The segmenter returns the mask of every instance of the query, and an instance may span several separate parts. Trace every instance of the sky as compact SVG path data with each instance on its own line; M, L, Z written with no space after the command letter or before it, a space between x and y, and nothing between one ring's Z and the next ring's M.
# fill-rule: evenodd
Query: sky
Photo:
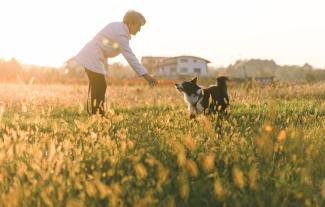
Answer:
M132 37L130 45L135 54L140 60L142 56L167 56L190 55L198 56L211 61L210 65L220 67L235 63L236 60L256 58L265 59L272 59L279 65L302 65L307 63L317 68L325 68L325 1L321 0L180 0L56 0L0 0L1 4L0 19L0 58L9 59L13 57L25 64L59 67L63 65L64 61L77 54L82 47L109 22L122 21L123 16L127 10L132 9L139 11L146 17L147 23L136 36ZM116 62L126 63L122 55L115 58L109 59L109 63Z

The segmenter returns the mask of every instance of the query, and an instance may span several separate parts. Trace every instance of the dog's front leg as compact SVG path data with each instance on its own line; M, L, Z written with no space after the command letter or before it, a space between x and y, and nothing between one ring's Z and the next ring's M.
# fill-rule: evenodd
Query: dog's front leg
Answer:
M216 102L214 100L210 103L209 108L209 115L211 113L215 114L216 112Z
M190 119L195 119L196 115L194 114L190 114Z
M196 112L195 107L190 104L188 105L188 109L190 113L190 119L192 119L196 117Z

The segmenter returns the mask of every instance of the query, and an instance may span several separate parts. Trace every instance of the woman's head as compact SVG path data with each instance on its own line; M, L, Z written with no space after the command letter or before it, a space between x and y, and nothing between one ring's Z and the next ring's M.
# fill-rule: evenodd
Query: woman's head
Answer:
M146 22L146 20L142 14L134 10L129 10L129 12L128 10L124 16L123 21L126 24L140 24L142 27Z
M146 22L146 20L142 14L138 12L133 10L128 10L124 16L123 21L128 27L129 31L130 34L134 35L141 30L141 26L143 26Z

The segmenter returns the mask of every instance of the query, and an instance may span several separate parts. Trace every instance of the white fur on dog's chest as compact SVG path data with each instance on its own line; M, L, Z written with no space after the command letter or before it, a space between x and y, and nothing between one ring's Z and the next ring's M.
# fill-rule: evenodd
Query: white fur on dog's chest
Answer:
M199 96L195 94L194 95L190 95L184 94L184 99L188 104L188 110L189 110L191 114L197 113L201 113L204 109L202 105L200 99L199 101Z
M201 101L197 103L196 108L197 112L201 112L200 113L204 111L204 107L202 106Z
M184 100L188 103L192 104L197 103L197 102L199 98L200 97L196 95L192 95L184 94Z

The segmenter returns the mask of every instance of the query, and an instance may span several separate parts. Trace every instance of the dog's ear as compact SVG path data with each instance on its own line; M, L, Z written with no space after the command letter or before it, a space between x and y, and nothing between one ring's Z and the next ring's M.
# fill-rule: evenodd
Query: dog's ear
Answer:
M221 76L216 78L217 82L225 81L229 81L230 79L226 76Z
M196 84L197 80L197 77L195 77L190 81Z

